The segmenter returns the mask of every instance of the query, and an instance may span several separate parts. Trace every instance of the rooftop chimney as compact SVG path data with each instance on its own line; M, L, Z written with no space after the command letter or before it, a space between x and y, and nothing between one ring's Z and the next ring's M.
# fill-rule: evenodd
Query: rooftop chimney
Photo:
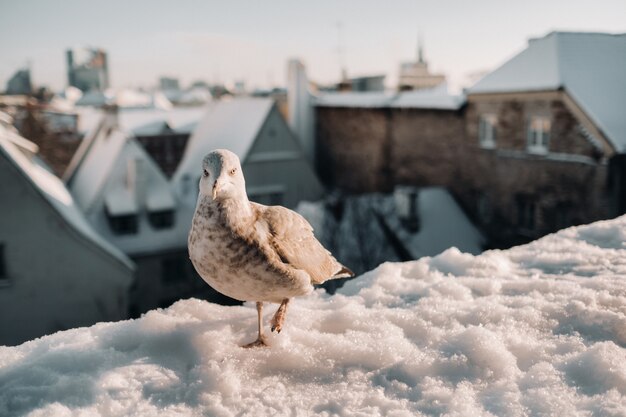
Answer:
M128 160L127 173L127 187L132 194L134 195L137 206L140 209L145 206L147 192L148 180L146 162L140 158L133 158Z
M315 152L314 133L314 119L313 98L309 90L309 85L304 66L298 59L291 59L288 64L288 122L290 127L300 142L306 156L311 163L314 163Z

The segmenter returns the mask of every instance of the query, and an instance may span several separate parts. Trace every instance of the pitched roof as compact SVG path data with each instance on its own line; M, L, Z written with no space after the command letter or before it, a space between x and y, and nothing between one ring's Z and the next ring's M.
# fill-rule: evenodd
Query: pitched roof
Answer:
M626 107L626 34L585 33L567 32L553 32L541 38L529 40L528 47L482 79L469 90L468 94L541 91L563 89L567 92L603 132L618 151L626 152L626 119L623 112Z
M106 129L101 129L104 133L97 135L71 179L69 187L86 216L103 237L114 244L128 255L135 255L174 248L184 247L188 230L187 217L190 221L193 212L180 214L175 196L167 179L156 164L132 135L118 128ZM138 233L118 235L111 230L106 219L106 212L112 215L136 215L138 220ZM149 224L147 213L161 212L165 210L176 212L174 227L165 228L155 228Z
M134 207L138 204L128 200L130 195L123 190L117 189L124 186L125 179L131 166L119 167L118 159L122 157L123 151L129 159L141 160L149 180L146 197L152 208L174 208L175 202L167 180L155 163L133 136L127 132L118 128L108 129L104 128L92 139L92 143L74 172L68 185L77 202L84 212L89 213L100 196L104 196L107 203L116 211L128 210L130 206ZM104 188L109 183L109 189Z
M4 156L18 168L26 178L70 227L75 230L78 234L129 269L134 269L133 263L121 252L96 233L94 229L90 226L62 181L53 174L35 157L23 151L23 145L26 140L7 127L0 123L0 154Z
M117 109L117 119L103 110L99 109L86 108L79 111L79 123L84 114L89 122L83 140L74 155L63 177L63 178L71 189L75 174L91 151L91 147L97 142L98 137L106 133L107 127L117 125L117 129L136 136L146 136L159 135L165 130L169 130L174 133L191 134L202 117L207 111L207 107L187 107L183 108L162 109L156 108Z
M177 183L179 178L186 173L195 172L199 169L203 157L213 149L226 148L232 151L243 161L251 147L274 104L273 100L269 98L236 98L231 100L224 100L213 102L209 105L205 114L199 122L189 140L182 160L173 177L173 183Z

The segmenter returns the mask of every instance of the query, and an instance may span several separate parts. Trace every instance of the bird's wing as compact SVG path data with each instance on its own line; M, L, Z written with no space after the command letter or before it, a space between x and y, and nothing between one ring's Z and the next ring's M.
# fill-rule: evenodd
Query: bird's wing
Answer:
M350 270L338 262L322 245L315 237L311 225L298 213L280 206L264 206L252 203L259 214L259 220L267 223L270 235L269 244L283 262L294 268L306 271L311 277L312 283L317 284L322 283L332 278L355 276Z

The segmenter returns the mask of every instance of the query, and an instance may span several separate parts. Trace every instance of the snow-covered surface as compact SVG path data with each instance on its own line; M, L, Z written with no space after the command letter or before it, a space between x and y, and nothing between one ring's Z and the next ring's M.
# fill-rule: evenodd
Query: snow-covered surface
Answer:
M166 129L176 133L191 133L199 121L207 111L207 107L178 107L180 108L163 109L159 108L121 109L118 114L118 120L122 129L139 136L159 135Z
M132 89L108 89L104 91L88 91L75 101L75 106L93 106L100 107L109 104L115 104L122 108L157 108L166 110L172 108L172 104L166 96L162 92L158 91L153 93Z
M419 90L400 93L395 100L391 103L391 107L400 108L424 108L433 109L456 110L460 108L465 102L465 96L461 95L455 95L444 93L435 88L431 90Z
M120 130L113 130L108 134L108 125L98 133L75 172L68 186L80 206L85 212L89 212L101 192L116 161L129 138L127 133Z
M37 191L43 196L65 221L74 230L89 241L128 267L134 269L132 262L121 252L101 237L88 223L69 192L61 180L48 170L39 159L34 156L32 150L36 151L36 147L33 143L29 151L25 145L28 141L20 136L10 128L0 123L0 149L32 183Z
M385 92L330 92L326 93L320 93L315 101L315 105L319 107L347 107L370 108L376 108L389 106L391 102L395 99L396 95L395 93Z
M337 258L356 272L361 273L371 269L386 261L400 261L435 255L448 248L454 246L465 252L478 255L483 249L486 240L467 217L447 190L440 187L428 187L420 188L405 187L392 194L367 194L359 196L344 196L337 199L332 197L324 201L310 202L302 202L296 210L312 224L316 236ZM403 217L404 206L409 204L408 199L414 199L415 215L419 223L417 231L404 226ZM403 197L404 204L400 204L399 197Z
M168 249L185 247L193 209L179 208L173 192L167 179L156 164L134 137L125 131L114 128L107 134L108 129L106 125L95 138L69 183L69 188L90 223L102 237L129 255L143 254ZM138 227L137 233L119 235L112 231L106 215L107 211L113 215L136 214ZM149 221L149 213L173 209L175 218L174 227L156 228ZM131 180L135 175L135 169L139 170L138 181Z
M234 98L236 99L215 101L209 104L208 109L198 123L189 140L182 160L173 178L173 182L177 183L183 175L193 173L192 178L196 177L203 157L212 150L221 148L228 149L237 155L243 161L255 140L274 103L271 98Z
M0 348L0 414L4 416L85 415L121 416L130 415L170 416L185 415L233 416L238 415L406 416L425 415L483 416L557 415L562 416L623 416L626 411L626 216L618 219L562 231L525 246L473 256L452 248L434 257L406 263L388 263L352 281L332 297L320 291L292 303L281 335L269 334L270 348L246 350L238 346L255 338L256 316L254 305L224 307L193 299L178 302L167 310L150 311L140 319L65 331L14 347ZM265 312L266 325L273 311Z
M620 152L626 151L626 119L623 112L626 107L626 34L552 32L544 37L530 40L528 47L498 68L487 75L469 90L468 94L554 90L563 88L598 126Z
M461 251L473 254L478 254L482 251L485 239L480 232L471 222L451 195L446 189L439 187L427 187L420 189L417 198L417 208L420 221L420 229L414 234L408 233L401 227L394 225L401 239L405 240L407 248L416 259L425 256L431 256L439 253L452 246L458 247Z
M84 136L94 129L100 122L104 116L104 112L100 109L95 107L86 106L82 107L77 107L73 110L78 114L78 132Z
M450 95L445 88L434 88L432 89L409 91L397 93L383 92L358 92L326 93L320 94L316 99L315 106L324 107L343 107L366 108L383 108L387 107L396 108L412 108L454 110L458 109L465 103L465 97L462 95Z

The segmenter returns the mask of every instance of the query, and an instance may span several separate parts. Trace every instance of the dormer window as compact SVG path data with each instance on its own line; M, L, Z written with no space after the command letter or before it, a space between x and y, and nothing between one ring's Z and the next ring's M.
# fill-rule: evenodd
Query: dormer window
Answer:
M527 135L527 152L535 154L547 154L549 147L551 123L549 118L541 116L533 116L529 121Z
M496 143L496 127L497 119L494 114L485 114L480 116L479 121L479 143L482 148L487 149L491 149L495 148Z
M162 211L156 211L148 213L148 218L151 225L156 229L162 229L171 228L174 223L174 210L164 210Z
M112 215L107 212L107 218L111 229L114 233L119 235L132 234L136 234L138 230L138 222L137 215L132 214L126 215Z

